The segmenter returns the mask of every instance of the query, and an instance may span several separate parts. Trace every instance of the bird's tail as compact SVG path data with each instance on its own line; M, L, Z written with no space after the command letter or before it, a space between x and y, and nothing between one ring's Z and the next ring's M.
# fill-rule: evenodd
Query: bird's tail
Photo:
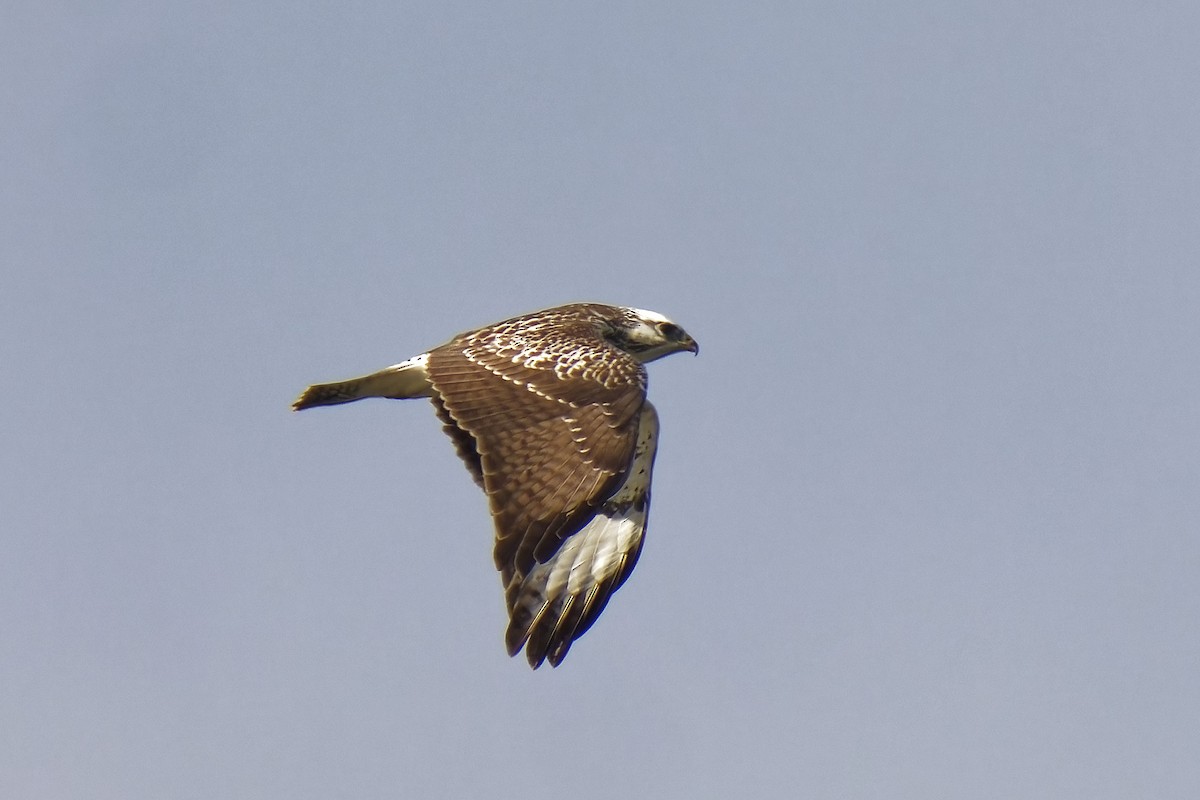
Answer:
M293 410L301 410L312 407L347 403L370 397L401 399L431 396L433 391L426 368L429 354L423 354L374 373L345 381L313 385L307 388L293 404Z

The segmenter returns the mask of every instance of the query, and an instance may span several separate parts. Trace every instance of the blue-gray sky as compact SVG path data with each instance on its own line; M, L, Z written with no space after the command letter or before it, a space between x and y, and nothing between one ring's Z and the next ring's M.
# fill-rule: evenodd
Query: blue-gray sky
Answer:
M0 432L0 796L19 798L883 798L1194 798L1200 795L1200 47L1200 13L1192 3L991 3L15 3L0 29L0 361L6 392ZM578 298L637 305L669 314L700 340L703 354L653 364L650 391L664 421L648 540L639 568L560 669L532 671L503 652L504 613L485 505L426 404L377 401L293 415L288 404L306 384L376 370L488 321Z

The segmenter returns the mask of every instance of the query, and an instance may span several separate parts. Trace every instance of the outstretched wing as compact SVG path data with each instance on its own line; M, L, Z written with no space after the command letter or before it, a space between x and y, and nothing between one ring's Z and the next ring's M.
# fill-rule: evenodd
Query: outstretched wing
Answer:
M573 641L585 633L602 612L612 594L623 584L633 569L640 554L649 507L653 463L657 445L658 421L654 407L647 401L640 414L634 459L619 489L599 507L595 514L578 532L568 537L561 547L547 562L538 564L527 574L516 572L506 586L506 598L511 616L505 639L510 655L516 655L524 645L528 662L536 669L546 658L556 667L565 657Z
M563 540L583 527L622 484L633 457L646 384L644 368L634 358L603 340L586 306L551 309L461 336L430 352L426 371L436 392L439 412L470 439L455 436L461 455L467 443L473 444L496 527L495 559L506 586L558 552Z

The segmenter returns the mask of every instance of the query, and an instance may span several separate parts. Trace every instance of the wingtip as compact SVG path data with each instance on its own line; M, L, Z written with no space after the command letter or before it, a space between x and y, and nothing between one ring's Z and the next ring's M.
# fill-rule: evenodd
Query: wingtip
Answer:
M546 655L537 653L534 649L529 648L525 648L525 655L531 669L536 670L546 661ZM521 652L524 642L515 648L508 646L508 653L510 657L515 657ZM557 666L555 662L551 662L551 666Z
M557 668L564 660L570 648L572 641L566 641L558 648L547 654L546 660L548 660L552 668Z
M506 649L510 657L516 657L524 648L526 657L531 669L536 670L541 666L546 659L546 653L538 651L536 647L530 645L529 639L530 631L523 630L510 626L506 634Z

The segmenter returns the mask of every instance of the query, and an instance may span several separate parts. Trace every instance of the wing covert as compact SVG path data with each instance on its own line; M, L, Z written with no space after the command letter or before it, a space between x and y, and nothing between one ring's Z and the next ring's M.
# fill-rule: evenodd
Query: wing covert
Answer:
M554 555L565 538L578 530L620 485L633 457L639 411L645 402L645 370L636 360L606 343L591 324L564 325L561 319L539 339L538 328L527 320L518 330L487 329L464 335L429 353L428 372L438 395L438 410L473 441L496 528L495 559L506 584L515 570L523 573Z

